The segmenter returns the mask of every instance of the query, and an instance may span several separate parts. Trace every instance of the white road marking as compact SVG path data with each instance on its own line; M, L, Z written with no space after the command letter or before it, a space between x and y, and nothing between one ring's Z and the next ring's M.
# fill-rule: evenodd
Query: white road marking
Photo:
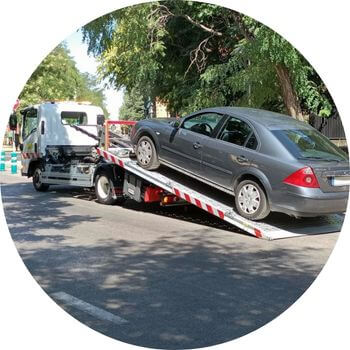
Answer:
M64 302L67 305L69 305L81 310L101 320L106 321L106 320L114 323L120 325L127 323L129 322L122 318L102 309L90 304L75 297L64 292L51 293L52 297Z

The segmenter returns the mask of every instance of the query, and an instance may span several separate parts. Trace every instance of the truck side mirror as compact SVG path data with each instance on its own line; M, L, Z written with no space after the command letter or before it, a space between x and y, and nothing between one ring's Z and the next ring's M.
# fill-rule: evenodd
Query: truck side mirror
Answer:
M98 115L97 118L97 125L103 126L105 122L105 116L103 115Z
M23 144L21 144L23 143L19 144L19 148L22 153L23 151Z
M9 122L9 126L10 130L16 130L17 128L17 117L16 113L12 113L10 116Z

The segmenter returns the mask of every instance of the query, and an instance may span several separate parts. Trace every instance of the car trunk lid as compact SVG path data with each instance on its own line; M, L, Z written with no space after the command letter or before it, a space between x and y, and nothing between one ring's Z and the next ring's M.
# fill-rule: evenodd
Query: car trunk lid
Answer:
M350 173L349 164L346 162L342 162L336 163L332 162L331 164L318 164L316 167L311 165L319 183L321 190L326 193L333 192L342 192L349 191L350 177Z

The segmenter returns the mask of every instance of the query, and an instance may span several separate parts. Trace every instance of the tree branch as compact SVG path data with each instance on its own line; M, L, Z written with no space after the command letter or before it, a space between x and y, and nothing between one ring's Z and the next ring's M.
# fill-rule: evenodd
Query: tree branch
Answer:
M245 38L248 41L254 40L255 38L253 34L251 33L243 22L241 14L235 11L232 11L232 15L241 33Z
M186 15L178 15L177 17L185 18L188 21L195 26L202 29L203 30L210 33L215 36L219 36L219 37L223 36L223 33L215 30L212 28L206 26L200 23L193 20L190 16Z
M205 39L200 42L196 49L192 50L190 53L190 57L191 61L190 64L185 73L185 77L193 65L194 64L196 64L198 72L199 71L200 72L204 69L206 65L207 57L204 51L206 51L211 50L206 47L206 46L211 38L214 36L212 35Z
M167 21L168 21L170 17L174 17L183 18L185 19L193 25L215 36L219 36L219 37L223 36L223 33L203 24L196 21L188 15L181 15L175 14L169 10L167 6L159 4L156 8L157 9L153 10L149 17L151 17L154 15L158 14L160 19L162 19L158 22L164 25Z

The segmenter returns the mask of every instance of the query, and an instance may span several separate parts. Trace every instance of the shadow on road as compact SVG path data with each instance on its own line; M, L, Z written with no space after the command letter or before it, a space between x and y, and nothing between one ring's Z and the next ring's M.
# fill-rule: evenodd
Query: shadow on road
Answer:
M267 253L257 251L246 253L245 246L239 245L221 246L195 234L186 234L186 243L175 243L169 238L165 237L147 244L135 244L130 241L118 239L98 242L98 246L92 248L65 246L61 240L59 249L46 249L23 256L25 263L34 276L44 276L45 289L49 294L58 290L64 290L71 295L80 296L86 301L101 308L106 309L128 320L130 324L119 326L116 331L115 325L89 318L73 309L67 311L97 331L126 342L141 346L167 349L204 347L228 341L244 335L260 327L277 316L291 305L309 286L319 271L307 264L299 264L297 269L288 264L297 258L294 252L284 249ZM67 281L70 281L70 290L67 290ZM296 254L308 254L308 251Z
M250 236L249 234L239 228L232 225L211 214L192 205L174 206L160 206L159 203L139 203L130 199L121 205L123 208L140 212L149 213L160 216L167 217L182 221L189 222L205 226ZM69 197L73 196L82 200L97 201L96 197L93 191L86 190L81 188L75 188L71 187L69 188L61 186L55 186L49 191L53 191L60 196L65 197Z
M16 244L43 240L47 243L36 249L19 250L25 265L48 294L63 291L126 319L129 323L121 325L100 321L75 309L63 306L72 315L97 331L125 342L145 347L171 349L184 348L195 348L214 345L240 337L262 326L277 316L297 300L310 285L320 271L321 265L310 263L308 257L320 248L310 247L292 248L265 242L267 245L255 245L241 240L221 241L213 229L204 227L194 232L177 230L175 225L166 229L169 230L154 237L142 236L142 240L127 239L125 234L116 231L112 239L97 236L94 244L74 245L63 231L82 223L99 221L100 217L85 215L67 215L62 209L71 206L61 195L59 202L54 194L39 194L35 200L21 187L27 184L16 184L16 191L9 191L4 198L6 205L5 214L11 226L10 231ZM37 229L61 229L63 234L37 234ZM20 223L14 225L19 215ZM41 215L45 206L45 218Z
M25 183L5 184L1 185L2 200L6 205L4 208L5 216L7 223L11 223L11 234L15 240L31 240L36 241L48 239L58 241L62 240L62 236L42 235L38 236L34 232L44 229L51 229L66 230L79 223L96 221L99 217L87 215L68 215L61 210L67 208L73 205L61 199L59 202L55 196L45 193L34 193L30 183Z

